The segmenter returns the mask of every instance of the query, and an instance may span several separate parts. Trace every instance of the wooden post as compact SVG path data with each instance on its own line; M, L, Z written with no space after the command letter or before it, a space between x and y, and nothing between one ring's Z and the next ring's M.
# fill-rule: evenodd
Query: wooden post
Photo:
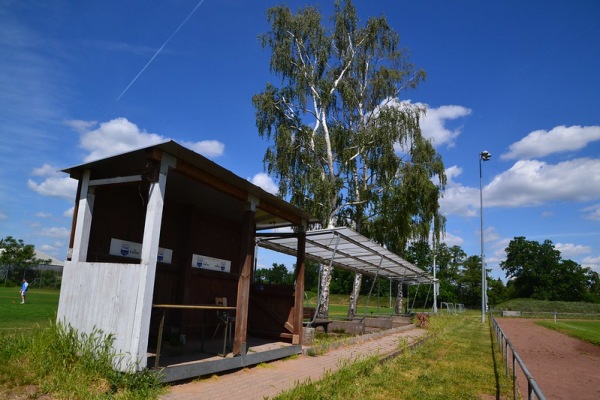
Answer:
M253 263L255 246L254 247L255 235L255 211L258 200L254 198L249 198L248 207L245 211L243 219L240 252L242 263L238 283L235 330L235 336L233 346L233 355L237 356L246 351L248 316L250 292L251 275Z
M139 281L137 285L135 316L133 322L133 336L132 341L133 347L137 347L137 358L140 362L137 369L145 368L147 358L147 350L154 284L156 272L157 260L161 226L168 169L176 165L176 159L171 155L163 153L161 158L160 171L158 175L158 181L150 183L148 204L147 206L141 254Z
M90 169L85 170L81 181L80 190L78 195L79 199L77 206L76 223L71 260L75 262L86 262L87 256L92 218L93 205L94 201L94 196L89 187L90 175Z
M298 233L297 256L295 276L296 283L295 285L294 318L294 322L292 344L302 344L303 338L303 310L304 288L305 262L305 254L306 230L303 225Z

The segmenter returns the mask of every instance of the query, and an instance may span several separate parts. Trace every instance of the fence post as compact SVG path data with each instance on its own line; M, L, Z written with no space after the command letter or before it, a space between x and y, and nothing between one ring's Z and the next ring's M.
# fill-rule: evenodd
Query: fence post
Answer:
M517 395L518 389L517 377L516 362L516 357L514 351L514 349L510 349L512 350L513 360L513 364L512 368L513 372L513 399L517 400L518 399Z
M506 375L507 379L509 376L510 368L509 363L508 344L506 338L504 338L504 342L506 355L505 361Z

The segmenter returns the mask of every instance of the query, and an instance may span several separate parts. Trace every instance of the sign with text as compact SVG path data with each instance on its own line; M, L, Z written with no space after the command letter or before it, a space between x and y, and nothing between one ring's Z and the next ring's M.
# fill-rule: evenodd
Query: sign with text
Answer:
M230 273L231 267L231 261L201 255L193 254L192 259L192 267L214 271Z
M111 255L126 257L130 258L141 259L141 254L142 244L113 238L111 238L111 241L109 253ZM172 257L172 249L164 249L159 247L158 251L157 260L158 262L170 264Z

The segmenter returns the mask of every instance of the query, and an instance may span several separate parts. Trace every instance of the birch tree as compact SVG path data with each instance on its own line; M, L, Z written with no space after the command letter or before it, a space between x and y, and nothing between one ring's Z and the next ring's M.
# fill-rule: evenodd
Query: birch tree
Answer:
M271 30L259 37L263 47L271 50L270 71L281 79L280 87L268 82L263 92L253 97L259 135L271 142L264 157L266 171L279 182L279 195L319 218L322 227L348 226L393 248L402 248L410 238L427 236L432 226L439 233L443 227L443 219L439 213L438 198L445 184L443 162L431 143L421 135L419 120L426 110L422 107L400 100L402 91L414 88L424 79L426 73L410 64L408 51L399 47L399 36L388 24L385 17L370 18L361 28L353 4L349 0L335 3L334 14L327 25L318 9L308 6L295 13L285 6L271 7L266 14ZM320 305L317 316L327 318L331 269L323 265ZM360 277L356 277L354 302L360 289ZM373 235L379 228L392 228L387 232Z

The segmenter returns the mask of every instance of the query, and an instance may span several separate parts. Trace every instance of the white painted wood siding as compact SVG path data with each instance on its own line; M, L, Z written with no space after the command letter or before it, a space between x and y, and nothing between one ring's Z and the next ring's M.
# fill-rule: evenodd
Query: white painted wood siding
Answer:
M143 305L138 302L138 293L144 290L145 283L142 277L146 276L145 269L149 267L139 264L123 264L78 262L66 261L64 270L57 321L66 325L70 325L81 333L89 334L98 329L107 334L112 334L114 338L113 349L121 361L114 367L121 371L132 370L140 370L146 367L146 349L139 350L139 328L143 319L149 322L149 316L142 318Z

